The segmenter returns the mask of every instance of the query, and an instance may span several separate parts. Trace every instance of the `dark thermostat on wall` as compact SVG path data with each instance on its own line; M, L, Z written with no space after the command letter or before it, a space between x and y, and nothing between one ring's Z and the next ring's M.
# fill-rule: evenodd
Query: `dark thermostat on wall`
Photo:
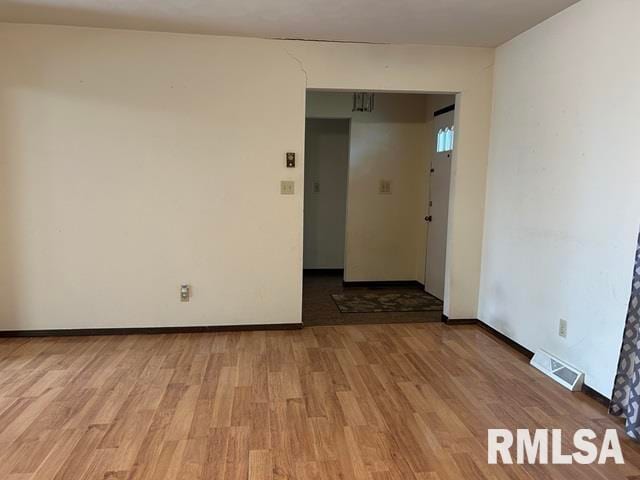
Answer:
M295 168L295 153L291 152L287 152L286 155L286 167L289 168Z

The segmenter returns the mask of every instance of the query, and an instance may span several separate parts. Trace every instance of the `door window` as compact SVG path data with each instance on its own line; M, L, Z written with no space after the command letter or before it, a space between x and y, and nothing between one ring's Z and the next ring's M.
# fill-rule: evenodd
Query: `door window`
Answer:
M454 142L454 127L447 127L439 129L437 136L437 148L436 150L438 153L443 152L452 151Z

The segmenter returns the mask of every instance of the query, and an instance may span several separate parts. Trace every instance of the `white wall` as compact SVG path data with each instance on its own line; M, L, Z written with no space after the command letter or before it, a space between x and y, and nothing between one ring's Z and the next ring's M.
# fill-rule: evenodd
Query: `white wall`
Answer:
M450 241L450 281L444 310L452 317L476 316L492 77L493 50L476 48L339 44L248 39L36 25L0 24L0 329L23 329L300 322L303 216L302 207L302 164L294 170L285 168L285 151L303 152L305 87L322 89L460 92L459 131ZM194 285L191 303L178 302L178 286L182 282ZM283 179L296 180L296 195L280 196L278 183Z
M349 118L351 122L346 230L345 281L358 281L424 280L418 275L420 271L424 272L424 254L426 243L423 236L426 199L425 174L428 164L426 118L426 102L424 96L403 94L376 94L374 112L352 112L352 93L310 92L307 96L307 116ZM379 194L379 184L382 179L392 181L392 194Z
M600 1L585 0L499 48L496 55L494 100L479 318L531 350L543 347L586 372L586 383L604 395L610 396L627 308L640 215L640 197L637 193L640 176L639 154L640 70L637 48L640 43L640 3L634 0ZM559 318L568 319L568 339L558 337Z
M307 118L306 123L304 169L304 252L303 263L305 269L344 269L347 186L349 154L349 135L350 123L348 119L313 119ZM317 182L319 187L318 191L314 191L313 185Z

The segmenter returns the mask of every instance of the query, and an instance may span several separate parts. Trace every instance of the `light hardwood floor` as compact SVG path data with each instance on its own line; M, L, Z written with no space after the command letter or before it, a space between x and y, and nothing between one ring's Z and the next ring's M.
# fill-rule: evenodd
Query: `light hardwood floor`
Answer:
M586 426L600 433L606 428L619 427L619 422L606 416L606 408L583 394L571 394L528 366L525 358L476 326L452 327L434 323L313 327L298 331L16 339L0 339L0 478L9 480L44 479L369 479L609 479L640 479L640 447L622 436L626 466L490 466L486 464L487 428L563 428L571 432Z

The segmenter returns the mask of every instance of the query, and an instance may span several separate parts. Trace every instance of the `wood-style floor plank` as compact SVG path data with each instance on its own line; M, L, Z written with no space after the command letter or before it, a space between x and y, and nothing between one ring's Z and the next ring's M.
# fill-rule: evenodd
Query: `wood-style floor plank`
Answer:
M625 438L619 421L606 415L607 409L582 393L570 393L527 365L527 359L476 326L448 327L439 323L312 326L300 331L287 331L13 339L0 339L0 478L20 480L91 479L135 480L180 479L275 479L432 480L463 479L640 479L640 446ZM569 465L493 466L486 464L487 428L562 428L571 435L577 428L592 428L601 435L605 428L619 429L626 465Z

